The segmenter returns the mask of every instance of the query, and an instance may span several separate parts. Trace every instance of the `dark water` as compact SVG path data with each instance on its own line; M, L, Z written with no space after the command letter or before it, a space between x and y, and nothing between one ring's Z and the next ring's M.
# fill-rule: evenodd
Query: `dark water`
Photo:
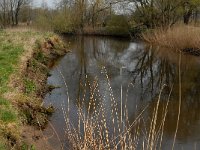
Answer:
M89 81L91 83L97 80L98 84L99 93L104 96L105 109L109 109L111 93L107 82L110 81L114 100L120 104L123 99L123 110L126 105L128 111L129 121L133 122L139 113L148 105L143 117L143 123L148 126L157 101L162 88L165 85L161 95L158 113L158 123L162 121L163 109L166 105L170 94L170 97L163 133L162 149L171 149L176 128L177 122L180 93L179 94L180 86L179 79L181 79L181 107L179 125L176 140L175 149L200 149L200 58L181 54L168 49L162 49L158 47L148 46L141 42L131 42L127 40L109 38L105 37L90 37L67 37L65 42L70 42L72 52L63 57L51 70L52 76L48 78L48 84L53 85L58 87L50 93L46 95L45 101L45 105L52 105L57 109L51 120L51 124L55 129L60 139L61 143L65 143L65 115L63 115L66 110L68 103L68 94L70 102L70 118L72 123L77 125L78 120L77 109L78 103L84 96L84 84ZM59 149L59 142L53 138L49 140L56 149ZM82 107L87 111L88 104L86 103ZM89 90L86 90L86 100L89 96ZM181 72L179 75L179 66ZM172 88L172 93L170 93Z

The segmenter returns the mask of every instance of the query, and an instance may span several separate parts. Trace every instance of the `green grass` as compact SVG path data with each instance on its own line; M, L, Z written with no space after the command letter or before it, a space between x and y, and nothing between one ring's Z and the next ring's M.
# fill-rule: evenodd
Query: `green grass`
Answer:
M36 150L34 146L35 145L32 145L30 146L24 143L21 147L21 150ZM0 148L0 150L1 150L1 149Z
M17 116L16 115L15 113L9 110L5 109L1 109L0 112L0 120L4 122L5 123L16 121Z
M10 105L9 101L3 98L0 98L0 106L6 106Z
M9 123L14 122L17 120L17 116L16 113L12 107L10 102L7 100L3 98L0 98L0 122L3 122L5 124Z
M33 81L29 79L25 79L24 81L25 89L25 93L28 94L29 94L35 91L36 90L36 86L34 82Z
M23 53L23 46L19 44L15 44L7 37L9 36L6 32L2 31L0 33L0 124L1 122L0 130L3 130L4 132L0 133L0 150L2 150L6 149L5 143L2 141L6 141L5 140L1 138L4 137L6 133L6 130L5 132L6 127L7 124L13 123L17 123L17 115L16 111L13 107L11 103L7 100L2 97L4 97L3 95L10 90L10 87L8 85L10 77L10 75L14 73L16 70L16 65L17 65L19 60L19 56Z
M0 150L6 150L5 146L0 140Z
M15 46L11 43L7 42L0 42L0 92L1 94L6 92L8 89L7 85L9 80L9 76L15 71L14 66L15 65L17 64L19 56L23 51L23 47L21 46Z

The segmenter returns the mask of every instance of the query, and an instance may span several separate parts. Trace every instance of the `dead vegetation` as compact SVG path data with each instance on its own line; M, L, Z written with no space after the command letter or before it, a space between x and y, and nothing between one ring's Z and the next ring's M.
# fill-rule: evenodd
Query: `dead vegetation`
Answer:
M180 50L182 51L190 54L199 56L200 54L200 28L198 27L182 25L178 25L180 26L175 26L165 30L163 29L156 29L152 31L144 33L142 36L145 41L151 44L159 45L160 46L165 47L176 50Z
M99 88L98 79L93 82L89 83L90 100L83 98L78 101L78 117L77 124L72 122L69 117L71 110L69 107L63 113L65 114L66 118L65 117L67 127L66 128L66 136L69 143L70 149L87 150L91 149L94 150L102 149L115 150L119 149L124 150L133 150L138 149L147 150L151 150L159 148L161 149L163 140L163 135L168 108L170 100L171 93L170 93L165 106L161 106L161 96L165 86L165 84L162 88L158 97L155 101L155 106L146 105L137 113L134 120L130 122L128 114L127 104L122 105L123 98L120 102L114 97L110 81L105 68L103 68L105 75L107 79L108 88L104 89L109 91L109 97L110 105L105 103L104 96L100 94ZM151 116L148 120L145 120L145 112L149 109L153 109ZM82 88L87 86L85 83ZM159 113L162 108L162 114ZM83 107L87 104L87 108ZM157 119L162 116L162 119ZM68 103L71 101L68 99ZM83 91L86 92L86 90ZM85 93L82 94L85 95Z

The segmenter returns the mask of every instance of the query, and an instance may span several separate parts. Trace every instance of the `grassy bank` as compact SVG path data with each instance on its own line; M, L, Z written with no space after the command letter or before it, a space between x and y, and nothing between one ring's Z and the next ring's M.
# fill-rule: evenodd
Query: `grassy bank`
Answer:
M19 29L12 29L8 30L0 31L0 149L22 149L23 147L24 141L22 137L23 126L27 124L39 128L44 128L48 120L48 116L52 113L53 109L51 108L47 108L42 107L42 98L49 89L46 85L46 81L48 74L48 69L52 61L57 57L62 55L66 53L66 48L59 37L52 33L44 33Z
M147 42L151 44L159 45L160 46L170 48L175 50L179 50L195 55L200 55L200 27L188 26L182 25L178 25L180 26L175 26L166 30L160 29L156 29L152 31L147 32L142 35L143 39Z

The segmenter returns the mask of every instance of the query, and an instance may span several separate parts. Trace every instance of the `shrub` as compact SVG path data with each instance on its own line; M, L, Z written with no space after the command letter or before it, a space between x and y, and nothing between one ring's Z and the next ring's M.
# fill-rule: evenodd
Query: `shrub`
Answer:
M119 35L123 36L124 35L128 35L129 33L129 26L127 21L125 17L121 15L113 15L110 20L109 20L107 25L106 27L106 31L110 34L115 35Z

